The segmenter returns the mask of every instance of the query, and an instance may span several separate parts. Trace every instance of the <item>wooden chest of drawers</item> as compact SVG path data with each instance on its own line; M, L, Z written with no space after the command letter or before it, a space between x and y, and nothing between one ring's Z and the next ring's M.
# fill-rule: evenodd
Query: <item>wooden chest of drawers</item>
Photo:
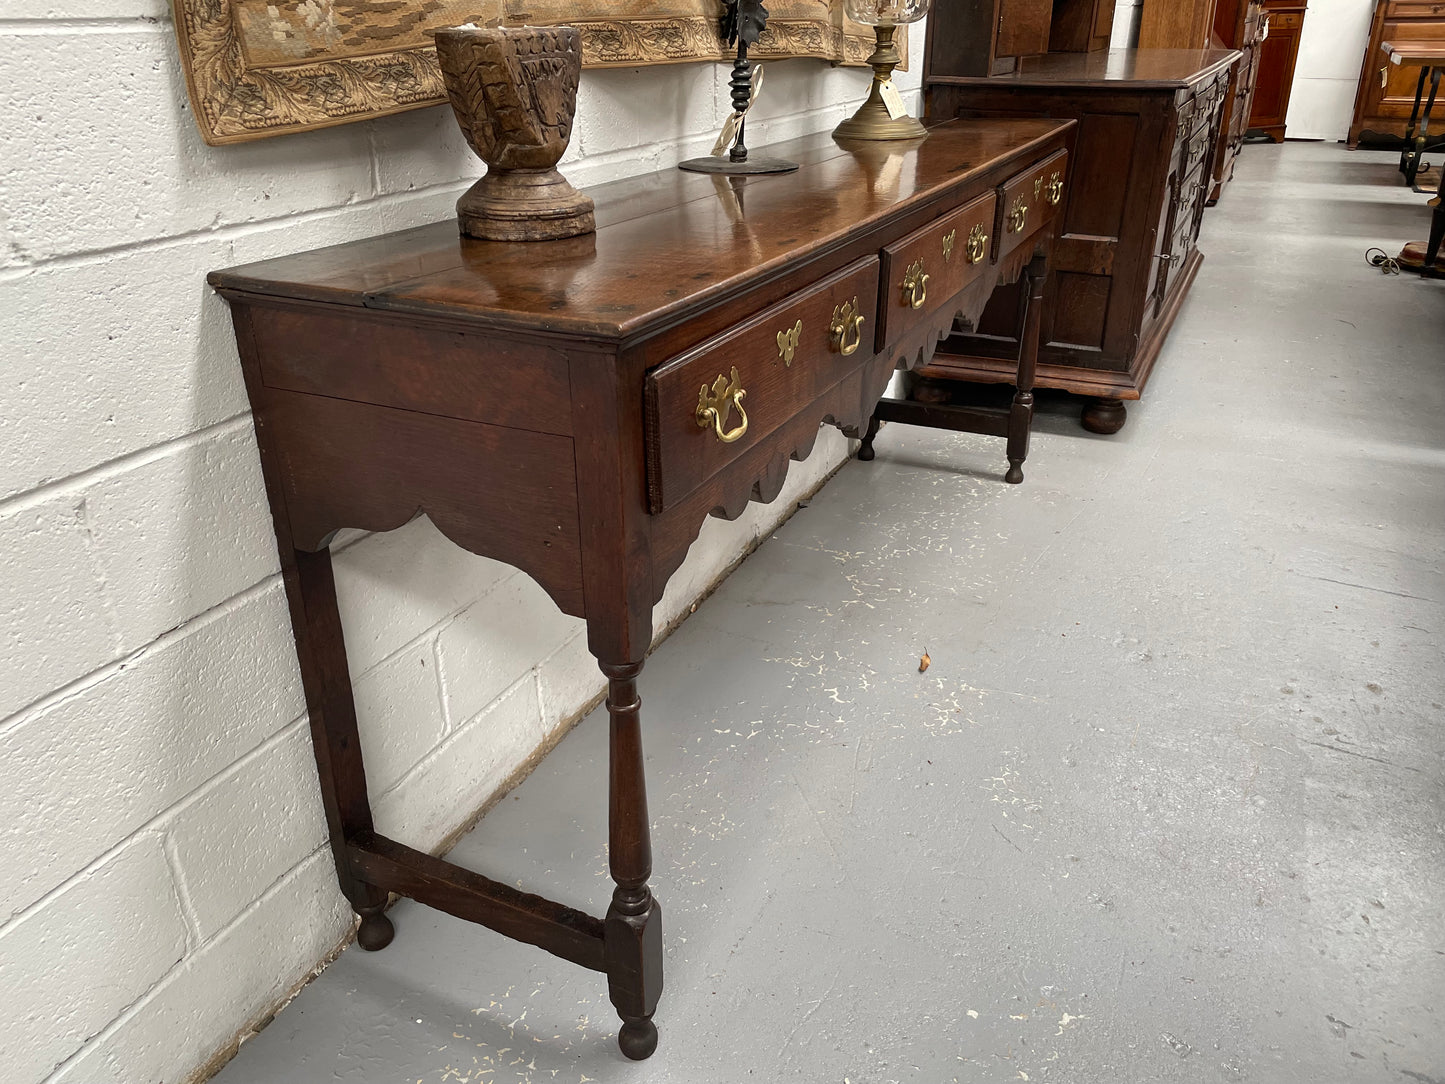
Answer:
M1068 195L1059 208L1060 230L1044 305L1038 384L1092 397L1083 414L1087 428L1112 433L1125 423L1123 400L1138 399L1201 259L1196 243L1232 66L1240 54L1230 50L1116 50L1089 54L1057 54L1027 59L1018 74L983 79L933 75L926 78L927 111L933 118L997 116L1013 112L1078 120ZM1012 381L1017 297L1001 289L978 324L948 339L924 373L938 379L996 382Z

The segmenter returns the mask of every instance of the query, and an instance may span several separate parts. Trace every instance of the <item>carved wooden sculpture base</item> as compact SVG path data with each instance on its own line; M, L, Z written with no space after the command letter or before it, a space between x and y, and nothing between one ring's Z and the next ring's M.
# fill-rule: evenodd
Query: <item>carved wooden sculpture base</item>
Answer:
M464 235L484 240L531 241L560 239L596 231L593 200L579 192L554 169L533 171L492 169L458 200L457 208L460 230Z

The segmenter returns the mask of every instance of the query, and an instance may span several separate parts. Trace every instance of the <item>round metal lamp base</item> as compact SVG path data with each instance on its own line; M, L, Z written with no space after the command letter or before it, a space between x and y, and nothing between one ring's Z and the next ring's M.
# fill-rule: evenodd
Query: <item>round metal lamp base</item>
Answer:
M777 174L793 172L799 168L798 163L782 159L762 156L752 156L742 161L732 161L728 156L704 156L679 163L678 168L689 172L738 175Z
M844 121L834 130L833 135L836 139L889 140L916 139L928 135L927 130L917 118L907 115L895 119L891 117L882 102L869 100L850 118Z

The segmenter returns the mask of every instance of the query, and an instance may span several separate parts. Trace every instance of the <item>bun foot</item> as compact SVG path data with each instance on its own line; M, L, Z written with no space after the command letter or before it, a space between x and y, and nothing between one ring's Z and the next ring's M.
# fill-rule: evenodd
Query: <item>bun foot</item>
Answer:
M1101 399L1090 400L1083 409L1081 417L1081 425L1088 431L1104 435L1111 435L1121 431L1127 419L1127 412L1123 402L1118 399Z
M361 913L361 922L357 935L357 943L366 951L378 951L390 944L394 936L394 926L390 919L383 913L381 905Z
M628 1059L636 1061L645 1060L654 1053L658 1044L658 1031L650 1018L626 1020L619 1031L618 1044L621 1051Z
M1004 477L1005 482L1011 484L1019 484L1023 482L1024 478L1022 467L1022 460L1010 460L1010 466Z

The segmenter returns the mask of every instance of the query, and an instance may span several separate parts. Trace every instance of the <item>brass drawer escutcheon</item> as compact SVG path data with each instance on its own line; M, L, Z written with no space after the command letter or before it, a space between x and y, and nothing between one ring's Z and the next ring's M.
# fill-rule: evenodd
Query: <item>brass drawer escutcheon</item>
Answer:
M849 301L835 307L830 325L830 347L843 356L849 356L856 352L861 342L861 328L866 319L859 311L857 297Z
M955 228L943 237L942 242L942 249L946 265L950 262L956 239L957 229Z
M741 386L738 370L734 365L730 372L730 377L719 374L710 390L705 383L701 388L696 414L697 423L702 429L712 428L717 439L723 443L734 443L748 431L748 418L740 403L747 393ZM742 422L737 428L725 431L723 427L733 407L737 410Z
M1009 233L1021 233L1026 222L1029 206L1025 201L1023 196L1019 196L1015 200L1007 215L1006 228Z
M785 367L790 367L794 359L801 335L802 329L802 322L800 318L792 328L777 333L777 340L779 356L785 363Z
M982 223L978 223L973 226L967 241L966 257L969 264L976 264L982 261L986 255L989 236Z
M921 258L908 267L902 283L902 301L913 309L919 309L926 303L927 295L927 287L930 277L924 270L924 261Z

